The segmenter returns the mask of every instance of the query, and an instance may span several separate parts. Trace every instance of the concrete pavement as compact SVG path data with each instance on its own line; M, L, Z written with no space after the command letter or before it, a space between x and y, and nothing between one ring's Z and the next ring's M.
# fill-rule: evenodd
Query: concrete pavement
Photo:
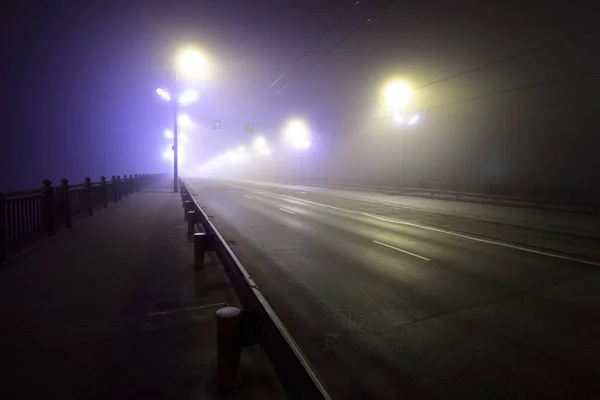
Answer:
M319 197L307 191L208 181L191 181L190 185L238 256L324 380L329 391L336 398L594 398L600 388L600 328L595 320L600 310L600 264L587 260L482 240L479 236L459 235L402 219L403 214L383 203L373 204L353 200Z
M43 397L80 399L133 398L197 399L226 398L282 398L283 392L266 357L259 348L244 349L242 359L242 388L232 392L222 392L216 386L216 327L215 310L227 304L237 304L237 300L220 265L212 258L203 273L195 275L193 267L193 245L186 240L186 229L179 194L170 192L170 182L165 181L76 224L31 251L13 259L0 270L1 359L3 372L0 396L5 399Z

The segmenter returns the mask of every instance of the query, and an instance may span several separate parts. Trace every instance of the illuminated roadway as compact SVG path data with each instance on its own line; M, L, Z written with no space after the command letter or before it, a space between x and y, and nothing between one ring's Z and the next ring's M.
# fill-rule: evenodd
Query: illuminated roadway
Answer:
M190 179L189 183L200 202L308 357L334 398L588 398L597 398L600 388L600 265L550 253L532 251L512 245L404 220L397 210L387 213L384 205L374 205L290 188Z

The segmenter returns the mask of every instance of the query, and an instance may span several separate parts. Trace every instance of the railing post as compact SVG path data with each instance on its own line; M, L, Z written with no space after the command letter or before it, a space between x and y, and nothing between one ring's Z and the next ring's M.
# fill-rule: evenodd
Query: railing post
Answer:
M86 176L85 181L86 205L88 215L91 216L93 215L93 196L91 178Z
M128 197L129 193L129 180L126 173L125 175L124 173L123 181L123 185L125 197Z
M100 180L102 196L103 207L106 209L108 206L108 198L106 176L101 176Z
M66 178L61 179L61 190L64 197L64 201L63 210L65 221L65 227L71 227L71 204L70 191L70 187Z
M122 180L120 175L117 175L117 186L118 200L121 201L122 201Z
M115 175L114 174L111 178L111 182L113 190L114 203L117 203L118 201L118 184L117 179Z
M139 192L139 176L138 174L134 174L133 185L133 191L138 192Z
M240 379L241 336L241 326L242 314L240 309L235 307L224 307L216 311L217 321L217 334L218 382L221 387L228 388L233 388L239 385Z
M188 200L186 200L183 205L184 207L184 219L187 219L188 212L192 210L192 202Z
M54 189L52 183L48 178L43 181L44 186L42 192L42 212L44 224L45 229L48 235L56 235L56 225L55 202Z
M196 220L195 211L193 210L187 212L188 231L188 235L193 235L195 230L195 226Z
M7 203L6 199L0 192L0 262L6 260L8 253L8 239L6 223Z
M208 234L204 232L197 232L193 234L194 240L194 267L196 271L203 268L205 264L205 255L208 250L214 249L213 245L214 236Z

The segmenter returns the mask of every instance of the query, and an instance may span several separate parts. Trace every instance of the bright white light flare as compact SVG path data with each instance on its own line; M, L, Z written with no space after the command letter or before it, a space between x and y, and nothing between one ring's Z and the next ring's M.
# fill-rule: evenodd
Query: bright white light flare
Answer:
M181 51L178 55L176 60L177 78L183 80L199 80L206 77L208 73L208 61L204 54L195 49L188 48Z
M395 109L403 107L407 104L410 98L411 92L410 88L406 84L399 82L392 82L386 87L385 92L385 101L388 106Z
M161 88L157 88L159 89L156 89L156 93L164 99L164 100L168 101L172 100L171 99L169 92L166 90Z
M308 149L310 146L309 133L307 125L303 121L299 120L292 120L288 125L284 133L286 142L296 149Z

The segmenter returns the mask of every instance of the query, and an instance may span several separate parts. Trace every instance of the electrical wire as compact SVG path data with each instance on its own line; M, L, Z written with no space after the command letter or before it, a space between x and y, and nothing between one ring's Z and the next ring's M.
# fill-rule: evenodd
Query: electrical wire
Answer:
M270 86L271 88L280 81L289 71L292 68L299 62L316 46L353 10L362 0L358 0L340 17L314 42L313 42L311 46L298 57Z
M561 38L557 40L516 53L478 66L474 67L468 69L422 85L413 88L412 90L417 90L461 76L482 69L508 61L516 59L525 55L529 54L569 41L588 35L595 33L600 32L600 26L582 31L572 35ZM366 108L371 106L371 104L364 104L362 105L356 106L343 110L339 111L332 115L344 114Z
M568 81L600 76L600 67L599 69L583 72L539 82L523 85L521 86L483 94L463 99L415 110L411 112L421 112L463 103L484 98L533 88L540 87L557 83L567 82ZM380 120L394 118L391 116L384 117L374 118L371 120Z
M351 37L355 34L368 23L379 14L389 7L389 6L397 0L389 0L386 4L378 9L374 14L358 26L337 43L328 51L322 56L306 68L298 75L288 82L285 86L280 89L277 93L280 93L288 87L292 83L296 80L301 77L340 46L342 44Z
M471 68L461 72L433 81L412 89L415 90L430 86L439 83L479 70L527 55L552 46L591 34L600 31L600 27L596 27L554 41L505 57L479 66Z

